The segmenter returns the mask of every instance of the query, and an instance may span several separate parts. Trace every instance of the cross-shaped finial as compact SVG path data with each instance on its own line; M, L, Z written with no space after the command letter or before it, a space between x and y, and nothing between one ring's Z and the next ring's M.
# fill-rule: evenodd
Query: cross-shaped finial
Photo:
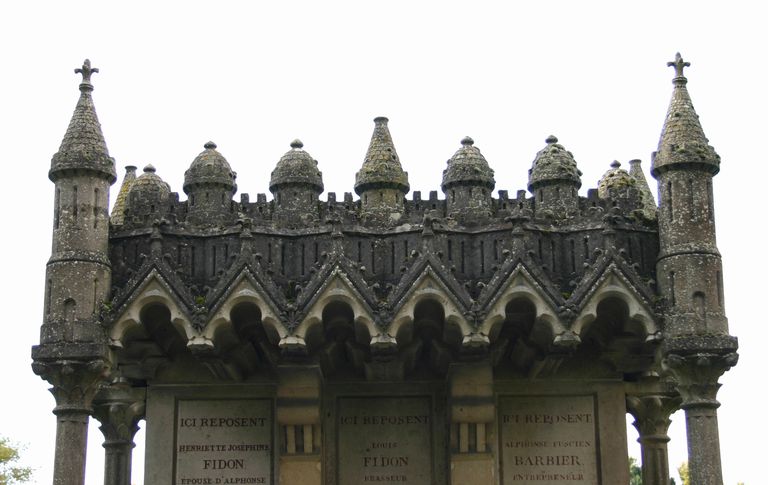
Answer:
M683 71L685 67L690 67L690 62L684 62L680 53L678 52L675 57L675 61L671 61L666 64L669 66L675 68L676 76L681 78L684 77Z
M83 79L82 82L84 84L90 84L90 80L92 73L98 73L100 69L91 67L91 63L89 59L85 59L82 68L78 68L73 71L77 74L82 74Z

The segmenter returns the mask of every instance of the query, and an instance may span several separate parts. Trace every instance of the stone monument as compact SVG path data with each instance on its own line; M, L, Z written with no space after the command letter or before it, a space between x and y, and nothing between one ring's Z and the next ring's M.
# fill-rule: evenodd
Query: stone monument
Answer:
M471 138L464 138L442 172L442 194L412 192L385 118L378 117L352 193L326 195L319 165L296 139L271 172L270 198L237 193L236 174L215 143L209 141L185 173L183 201L149 164L140 175L128 165L111 214L107 210L110 187L118 178L93 105L91 76L99 71L84 61L78 105L48 174L55 187L52 253L47 268L40 343L32 349L33 371L52 384L57 424L54 484L83 484L88 418L100 421L106 455L105 484L130 485L133 439L141 419L147 428L145 485L259 484L282 485L449 484L628 484L626 413L632 413L640 438L644 484L668 485L667 432L671 412L685 409L692 484L722 485L716 408L719 376L737 362L737 340L729 334L724 307L721 262L716 244L712 182L721 161L705 137L687 90L683 69L689 65L677 54L671 104L649 172L658 180L659 204L655 203L639 160L629 161L629 172L614 162L595 188L580 196L581 176L574 155L552 135L532 160L527 191L497 191L493 170Z

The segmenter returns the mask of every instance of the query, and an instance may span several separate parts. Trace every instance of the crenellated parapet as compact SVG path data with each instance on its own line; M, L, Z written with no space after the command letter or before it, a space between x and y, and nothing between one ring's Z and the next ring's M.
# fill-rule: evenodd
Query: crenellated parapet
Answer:
M264 363L309 358L332 339L351 338L356 344L342 352L364 376L403 377L423 351L423 339L435 332L445 335L442 350L433 355L435 369L443 369L451 360L497 354L513 337L500 330L509 319L510 308L536 308L533 324L525 324L527 357L517 363L531 373L530 362L551 354L560 362L586 339L596 338L606 307L626 308L628 329L642 349L635 362L613 359L615 368L634 373L653 363L653 351L661 331L656 313L655 266L659 245L657 223L642 194L646 182L614 165L594 189L579 197L580 173L571 154L551 136L534 162L529 183L531 192L499 190L495 197L493 171L471 138L466 137L443 173L442 197L432 190L425 198L419 190L406 197L409 187L389 131L387 118L376 118L373 136L355 187L359 195L330 193L320 200L324 186L318 164L296 139L271 172L271 196L242 194L234 201L234 171L211 142L195 160L184 178L188 199L182 201L149 166L139 178L128 177L123 218L113 218L110 236L110 258L113 269L110 340L119 350L128 346L132 330L150 315L167 315L174 347L204 358L203 366L211 366L211 357L232 351L231 344L222 344L222 334L244 332L235 328L236 314L249 305L259 316L261 324L247 331L268 337L271 347L264 349ZM425 313L436 313L453 330L413 326ZM348 312L353 327L327 327L327 313ZM341 351L328 349L326 365L339 360ZM233 377L255 370L217 370ZM610 332L600 337L601 346L611 339Z

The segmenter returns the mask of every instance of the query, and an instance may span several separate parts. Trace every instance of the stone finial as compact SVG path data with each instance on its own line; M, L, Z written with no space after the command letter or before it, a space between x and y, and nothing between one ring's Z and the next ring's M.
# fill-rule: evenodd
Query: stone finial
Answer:
M557 137L553 135L549 135L546 139L545 142L548 144L553 144L558 142L558 138Z
M464 146L470 146L474 145L474 141L471 137L467 136L461 140L461 144Z
M212 141L208 141L208 142L204 144L204 148L207 149L216 149L217 147L217 145Z
M144 173L154 173L156 172L156 168L151 164L147 164L143 169Z
M301 140L297 138L298 139L294 139L290 144L291 148L298 149L300 149L304 146L302 141Z
M683 61L681 54L678 52L675 57L675 61L671 61L666 64L670 67L674 67L676 76L674 80L681 79L679 78L685 79L683 69L690 66L690 62Z
M620 167L621 165L621 163L619 161L615 160L609 165L613 168L616 169Z
M73 71L77 74L81 74L83 79L80 85L80 91L93 91L93 86L91 83L91 74L100 72L98 68L92 68L91 63L89 59L85 59L83 64L81 68L77 68Z

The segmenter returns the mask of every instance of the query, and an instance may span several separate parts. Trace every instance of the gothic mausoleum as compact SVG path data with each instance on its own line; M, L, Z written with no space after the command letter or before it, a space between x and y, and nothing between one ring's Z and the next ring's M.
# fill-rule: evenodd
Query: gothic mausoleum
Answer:
M658 207L639 159L630 161L627 170L616 161L585 197L576 158L554 135L533 155L526 191L497 190L493 170L471 138L463 138L444 168L438 192L413 192L384 117L376 118L368 151L362 154L352 193L325 195L321 168L300 140L294 140L270 173L270 196L237 194L236 172L214 142L207 142L184 174L183 199L151 167L127 166L110 215L109 194L118 177L93 105L91 76L99 71L84 61L79 101L48 174L55 187L52 253L47 266L40 344L32 348L33 371L52 385L57 423L54 484L78 485L84 482L87 424L91 415L102 424L107 485L130 485L133 439L141 419L146 423L145 484L371 485L381 483L424 485L553 484L615 485L629 483L625 415L632 414L641 446L644 484L668 485L667 432L671 412L685 410L691 481L697 485L722 485L717 417L718 378L737 362L737 339L729 335L724 303L720 254L716 248L713 185L721 160L705 136L687 90L683 59L677 54L670 106L649 168L658 185Z

